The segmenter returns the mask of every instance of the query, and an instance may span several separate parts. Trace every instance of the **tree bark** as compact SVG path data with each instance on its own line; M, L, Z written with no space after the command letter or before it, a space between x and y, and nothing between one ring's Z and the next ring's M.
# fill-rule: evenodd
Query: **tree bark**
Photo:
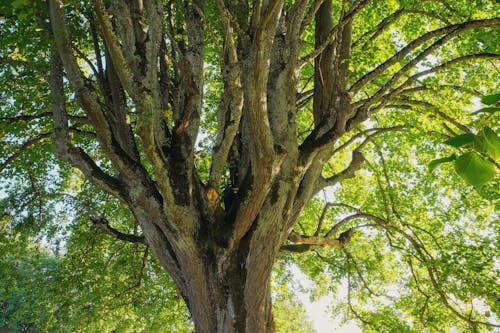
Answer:
M189 276L182 290L183 297L192 315L196 332L208 333L217 332L225 333L238 332L274 332L274 324L272 312L270 286L270 272L256 274L251 271L247 271L245 262L252 262L260 258L241 258L242 254L236 254L225 262L228 267L218 267L217 263L207 258L204 263L202 276Z

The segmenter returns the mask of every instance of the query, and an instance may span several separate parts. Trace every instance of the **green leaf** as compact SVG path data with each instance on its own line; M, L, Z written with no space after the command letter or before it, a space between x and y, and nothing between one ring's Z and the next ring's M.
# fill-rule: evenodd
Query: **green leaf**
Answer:
M483 97L481 100L482 103L488 105L493 105L500 101L500 94L494 94L492 95L488 95Z
M13 7L17 9L28 5L29 4L29 0L15 0L11 2L12 7Z
M487 182L492 179L495 175L495 167L493 164L486 160L476 153L472 152L468 152L458 157L455 161L455 168L457 173L468 183L474 186L479 187Z
M444 158L436 159L432 161L428 164L428 168L431 173L439 164L440 164L453 161L456 159L456 155L454 154Z
M488 107L477 110L471 114L487 113L491 113L492 114L496 112L500 111L500 108L498 107Z
M474 143L474 148L479 151L485 152L491 156L494 160L500 158L500 138L492 129L488 127L484 127L479 133Z
M469 143L474 142L475 138L476 140L476 135L475 135L471 133L468 133L464 134L458 135L443 142L443 143L454 147L457 148Z

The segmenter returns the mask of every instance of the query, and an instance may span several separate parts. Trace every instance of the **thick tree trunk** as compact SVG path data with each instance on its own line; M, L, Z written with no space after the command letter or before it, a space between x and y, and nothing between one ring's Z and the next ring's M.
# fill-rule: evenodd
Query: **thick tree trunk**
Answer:
M251 244L243 240L239 252L228 256L221 251L218 255L210 251L200 255L193 253L187 257L183 258L183 271L180 281L176 281L191 314L197 333L208 333L219 332L223 333L240 332L274 332L274 326L271 303L270 280L275 254L273 248L261 248L260 256L256 256L257 251Z
M266 276L248 276L243 264L235 262L223 278L215 272L205 277L206 285L198 285L188 286L184 296L195 325L196 332L203 333L218 332L222 333L241 332L274 332L274 326L271 303L270 290L270 274ZM252 288L256 285L263 286L258 291ZM207 299L200 300L199 295L206 295Z
M171 240L172 247L169 258L164 248L159 248L155 253L164 267L174 279L188 307L194 321L196 332L201 333L224 332L256 332L261 333L274 332L270 284L273 265L278 255L281 246L288 233L283 231L287 228L288 214L290 207L289 193L294 192L295 187L292 182L284 182L276 181L272 187L275 194L268 197L249 230L241 240L227 243L220 240L220 228L225 229L224 221L220 220L212 224L205 222L207 230L197 232L195 237L183 237L181 233ZM179 271L172 271L171 258L175 258ZM282 196L277 195L277 191L284 191ZM223 225L217 227L217 222Z

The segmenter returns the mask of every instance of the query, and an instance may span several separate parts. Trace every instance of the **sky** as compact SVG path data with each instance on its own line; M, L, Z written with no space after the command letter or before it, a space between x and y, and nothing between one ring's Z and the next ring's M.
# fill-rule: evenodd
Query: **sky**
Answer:
M347 285L343 285L338 288L338 292L336 295L328 294L322 297L318 301L311 302L310 298L308 294L299 290L295 294L297 297L303 304L311 321L316 329L317 333L361 333L361 330L353 321L343 325L340 321L332 319L327 309L333 299L346 298L347 296ZM292 266L291 269L295 280L306 290L310 288L314 282L308 279L306 275L296 266Z

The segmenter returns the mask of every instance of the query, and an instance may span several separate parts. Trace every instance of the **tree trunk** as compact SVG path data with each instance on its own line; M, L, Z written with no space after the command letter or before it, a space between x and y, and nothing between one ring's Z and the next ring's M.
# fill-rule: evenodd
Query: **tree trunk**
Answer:
M276 245L268 242L261 243L255 231L250 239L242 239L237 251L231 254L220 248L216 251L207 249L202 253L196 250L192 251L181 260L182 274L175 281L180 290L194 321L196 332L201 333L221 332L225 333L236 332L274 332L274 326L271 301L270 282L272 267L277 252ZM162 263L162 254L158 254ZM165 267L168 271L170 267Z
M216 267L206 268L211 271L205 278L205 284L197 285L188 285L183 295L190 311L195 325L196 332L203 333L219 332L223 333L238 332L274 332L274 326L271 303L270 282L270 274L257 276L246 271L244 262L240 263L234 259L223 276L216 272Z
M164 242L152 247L163 266L173 278L181 293L188 307L198 333L229 332L274 332L270 284L273 265L279 253L280 248L287 233L283 230L288 226L285 222L287 214L290 210L288 196L284 195L280 197L271 195L267 199L250 229L240 241L227 243L220 240L221 230L228 228L223 220L212 222L205 221L206 229L195 233L195 238L190 235L185 237L180 233L173 239L169 239L173 249L167 250L161 246ZM277 187L277 181L273 189L279 188L285 192L295 188L290 181ZM172 270L172 259L167 256L170 254L179 270ZM148 239L150 245L155 243ZM150 236L158 236L157 232ZM276 212L285 212L277 215Z

